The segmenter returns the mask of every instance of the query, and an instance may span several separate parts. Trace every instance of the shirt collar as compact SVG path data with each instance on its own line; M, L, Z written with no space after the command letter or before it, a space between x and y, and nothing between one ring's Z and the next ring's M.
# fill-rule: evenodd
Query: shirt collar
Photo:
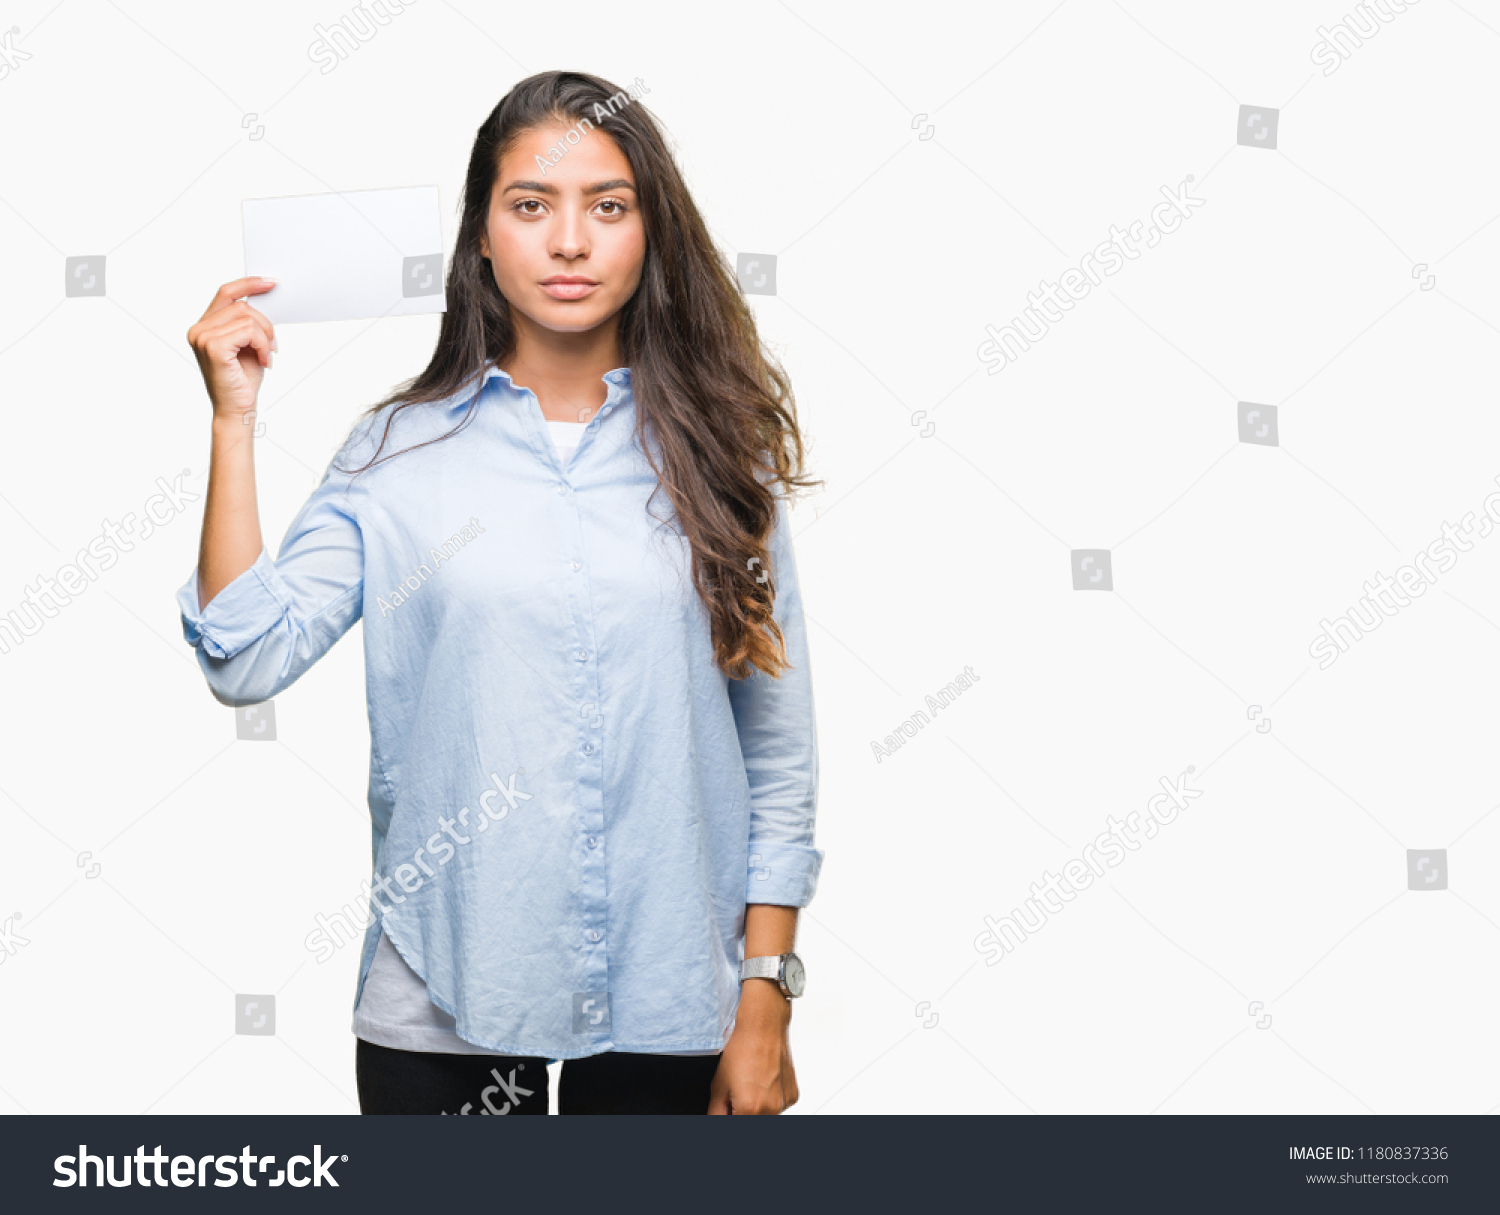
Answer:
M632 375L630 367L620 367L607 372L601 379L612 387L629 392L632 386ZM487 365L479 390L481 394L492 380L498 380L507 388L514 390L512 377L492 360ZM460 394L461 399L455 399L454 408L466 407L471 398Z

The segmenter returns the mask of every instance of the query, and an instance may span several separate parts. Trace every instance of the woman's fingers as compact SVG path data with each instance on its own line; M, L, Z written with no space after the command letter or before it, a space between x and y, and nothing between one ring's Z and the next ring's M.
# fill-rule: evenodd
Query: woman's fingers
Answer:
M254 408L264 370L270 367L276 343L271 320L239 296L259 295L274 288L274 281L250 276L222 284L200 320L188 329L187 337L197 359L215 412L242 413Z
M243 278L227 282L221 285L200 319L205 319L213 313L231 305L246 296L261 294L274 288L275 280L262 278L258 276L248 276Z

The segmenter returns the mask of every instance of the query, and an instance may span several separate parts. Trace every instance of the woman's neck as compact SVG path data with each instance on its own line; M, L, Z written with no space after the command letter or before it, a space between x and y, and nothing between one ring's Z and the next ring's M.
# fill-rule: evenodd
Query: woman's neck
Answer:
M540 328L529 322L518 325L516 354L502 366L517 387L530 389L536 396L546 420L575 422L590 420L605 401L608 391L602 376L623 364L617 338L617 317L584 334L561 333Z

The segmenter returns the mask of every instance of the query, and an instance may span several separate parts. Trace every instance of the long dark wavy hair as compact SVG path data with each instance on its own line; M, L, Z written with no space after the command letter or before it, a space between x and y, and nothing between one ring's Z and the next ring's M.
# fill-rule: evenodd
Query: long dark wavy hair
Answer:
M366 417L399 402L387 418L380 445L363 471L379 461L396 411L450 398L481 381L490 360L502 365L515 355L516 336L510 310L479 247L501 158L526 130L558 120L570 125L585 118L612 138L632 167L645 230L645 255L640 285L618 315L622 358L631 371L640 446L672 502L679 528L691 546L693 583L711 618L715 663L732 678L747 678L752 665L776 678L789 668L783 635L772 614L775 589L767 545L776 514L775 485L792 492L823 483L803 476L803 445L788 377L763 348L751 313L726 258L714 244L651 114L623 90L596 76L577 72L545 72L523 79L507 93L477 131L466 175L460 225L446 283L447 304L433 356L425 370L366 411ZM660 467L645 440L648 422L661 449ZM477 392L462 420L438 441L460 431L474 415Z

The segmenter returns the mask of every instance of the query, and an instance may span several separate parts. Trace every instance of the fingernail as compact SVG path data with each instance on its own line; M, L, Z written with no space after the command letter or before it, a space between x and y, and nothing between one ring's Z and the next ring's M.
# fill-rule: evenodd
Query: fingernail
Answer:
M270 348L273 352L279 350L277 339L273 338Z
M257 276L259 282L275 283L279 281L275 277Z

